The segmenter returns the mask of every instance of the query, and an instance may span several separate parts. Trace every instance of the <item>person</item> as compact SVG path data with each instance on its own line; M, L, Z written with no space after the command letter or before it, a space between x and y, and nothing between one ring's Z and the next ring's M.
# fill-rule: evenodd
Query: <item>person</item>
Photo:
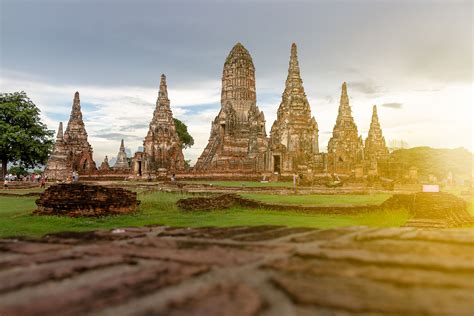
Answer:
M40 188L45 188L46 180L44 174L41 178L41 184Z
M293 176L293 183L294 191L296 194L296 190L297 182L298 177L296 173L294 173Z
M176 177L174 173L173 173L171 178L171 182L176 182Z
M7 190L8 188L8 180L5 176L4 183L4 189Z

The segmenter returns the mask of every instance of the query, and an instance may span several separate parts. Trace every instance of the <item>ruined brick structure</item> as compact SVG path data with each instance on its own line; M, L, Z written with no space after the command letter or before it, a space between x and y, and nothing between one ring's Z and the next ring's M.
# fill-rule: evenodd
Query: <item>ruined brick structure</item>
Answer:
M47 165L45 169L45 175L50 179L66 179L66 177L72 173L72 168L71 163L66 145L64 141L63 130L63 123L60 121L59 125L55 143L54 146L53 151L48 160Z
M87 185L79 183L61 184L50 186L36 201L38 208L34 213L40 215L54 215L75 217L88 216L100 216L129 213L135 211L138 204L137 197L137 193L121 188L112 188L96 185Z
M267 170L283 175L290 175L294 173L311 173L316 171L322 169L322 157L319 153L318 136L318 126L315 118L311 116L311 109L305 93L300 73L296 44L292 43L291 54L286 82L284 91L282 95L282 100L278 109L277 120L273 123L270 134Z
M60 124L57 137L57 141L55 147L45 170L45 175L50 179L65 180L74 170L81 174L91 174L97 171L96 165L92 157L93 151L91 146L88 141L88 137L82 117L80 103L79 92L75 92L73 104L69 122L63 136L62 129L62 124Z
M381 159L385 159L388 157L389 153L385 140L383 136L381 127L379 121L376 104L375 106L374 104L370 128L368 133L368 137L366 138L364 151L366 160L370 160L374 159L376 160Z
M344 82L342 86L342 90L336 123L333 129L333 134L328 143L328 171L332 173L337 173L350 174L354 172L358 165L362 163L364 159L363 150L364 150L362 137L358 135L358 130L353 118L348 96L346 83Z
M389 157L389 152L385 140L383 136L381 127L379 122L376 105L374 105L373 110L370 128L365 142L364 153L364 158L366 162L366 172L370 175L375 175L379 174L378 169L378 164L381 162L386 162Z
M106 230L52 233L40 238L10 238L0 240L0 252L2 268L0 276L0 314L29 316L48 315L207 315L247 316L324 315L457 315L472 315L474 308L473 292L474 266L474 231L470 229L439 229L352 227L325 229L273 226L204 227L198 228L153 226L147 227L124 227Z
M210 136L208 144L199 158L194 168L194 172L219 173L258 173L264 171L265 163L265 153L267 146L267 141L265 127L265 120L263 112L258 109L256 102L255 69L250 53L241 43L237 43L232 49L225 61L222 78L221 110L212 123Z
M117 155L117 158L115 163L113 167L114 170L121 170L126 171L130 170L130 167L128 162L126 153L125 150L124 141L122 138L119 151Z
M161 78L159 92L155 110L149 126L149 131L143 142L144 151L136 153L132 162L132 174L140 176L149 175L155 175L158 173L162 173L166 174L184 170L185 166L184 157L182 152L181 143L177 133L170 106L170 102L167 91L166 76L162 73Z
M103 162L101 164L99 168L99 169L101 173L104 172L109 172L111 170L108 159L108 156L106 155Z

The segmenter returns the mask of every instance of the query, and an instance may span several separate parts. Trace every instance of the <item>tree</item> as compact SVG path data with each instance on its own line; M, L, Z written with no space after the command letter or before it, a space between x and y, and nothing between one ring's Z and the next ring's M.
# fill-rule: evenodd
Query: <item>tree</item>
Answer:
M40 111L37 107L28 97L24 91L12 93L0 93L0 158L2 162L2 176L5 177L8 162L15 162L27 168L33 168L39 164L45 164L53 145L53 138L54 131L48 130L45 124L40 121Z
M22 166L12 166L8 169L8 173L11 174L18 176L16 177L24 176L28 175L28 170L27 170Z
M176 126L176 131L181 142L181 145L182 149L190 148L194 144L194 140L192 136L188 133L187 126L182 122L178 119L174 118L175 128Z

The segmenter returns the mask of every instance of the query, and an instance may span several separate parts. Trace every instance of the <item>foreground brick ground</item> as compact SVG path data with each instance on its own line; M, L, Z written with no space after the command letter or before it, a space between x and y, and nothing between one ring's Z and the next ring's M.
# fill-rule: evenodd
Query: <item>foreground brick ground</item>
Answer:
M474 229L426 230L411 228L376 229L360 228L342 228L331 230L319 230L262 226L258 227L213 228L190 229L158 227L125 229L84 233L65 233L52 235L36 240L0 239L0 315L222 315L472 315L474 308Z

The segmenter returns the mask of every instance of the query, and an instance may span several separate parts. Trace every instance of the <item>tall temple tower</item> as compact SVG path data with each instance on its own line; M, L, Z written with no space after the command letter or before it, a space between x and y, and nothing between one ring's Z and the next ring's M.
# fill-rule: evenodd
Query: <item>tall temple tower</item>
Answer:
M128 170L130 169L125 150L124 141L122 138L121 143L117 157L116 161L113 168L115 170Z
M264 114L258 108L256 104L255 69L250 53L241 43L237 43L232 49L225 61L223 69L221 99L221 110L212 123L210 136L208 144L199 158L194 168L197 172L212 171L218 173L241 172L256 173L264 171L264 158L267 145Z
M379 121L376 104L373 107L372 118L370 128L368 133L368 137L366 138L364 151L366 160L375 160L384 159L388 158L389 153L388 149L386 145L385 139L382 134L382 130Z
M277 114L277 120L273 123L270 134L269 149L270 154L267 160L268 162L267 169L273 173L277 172L282 175L290 175L296 172L302 173L315 171L322 168L322 161L320 161L318 139L318 126L314 117L311 116L311 109L305 93L301 77L297 53L297 47L294 42L291 47L291 54L289 64L288 73L282 98Z
M335 173L339 173L350 174L355 168L357 164L363 161L363 142L362 137L358 135L357 127L352 116L352 111L349 102L349 98L347 92L347 86L345 81L342 86L342 90L338 114L336 123L333 129L333 135L329 141L328 146L328 171Z
M184 170L185 167L184 156L182 152L181 143L177 133L171 109L167 91L166 76L162 73L158 96L152 120L149 125L149 129L143 143L144 149L143 153L136 153L133 162L133 168L134 174L142 175L145 174L156 174L159 172L174 172Z
M72 174L72 167L71 163L68 159L68 151L66 145L64 141L63 130L63 123L60 121L59 125L55 143L54 146L53 151L48 160L47 165L45 169L44 174L50 179L66 180L67 177Z
M91 146L88 142L88 137L83 120L80 103L79 92L75 92L72 109L70 117L64 136L64 140L67 146L72 164L72 169L80 173L87 173L97 170L96 165L92 157L93 151Z
M66 130L63 135L63 127L62 122L60 123L53 152L48 161L45 171L45 175L50 179L64 180L73 173L71 172L76 171L80 174L89 174L97 171L96 165L92 157L93 152L91 146L88 142L88 137L82 117L80 104L79 93L75 92L72 109Z

